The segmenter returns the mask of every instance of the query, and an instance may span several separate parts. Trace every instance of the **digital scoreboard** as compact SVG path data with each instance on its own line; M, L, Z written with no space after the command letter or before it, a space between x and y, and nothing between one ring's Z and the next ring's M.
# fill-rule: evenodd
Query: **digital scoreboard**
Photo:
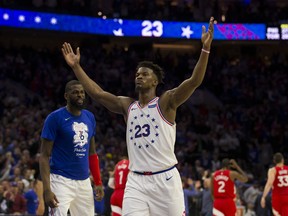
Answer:
M104 16L100 18L49 13L15 10L0 8L0 26L19 28L38 29L56 31L73 32L120 37L143 37L166 38L175 38L187 40L192 39L201 39L202 25L208 27L208 20L206 23L196 22L180 22L157 20L133 20L114 18L116 19L108 19ZM288 24L283 24L280 26L270 26L268 27L264 24L228 23L220 23L214 25L214 40L288 40Z

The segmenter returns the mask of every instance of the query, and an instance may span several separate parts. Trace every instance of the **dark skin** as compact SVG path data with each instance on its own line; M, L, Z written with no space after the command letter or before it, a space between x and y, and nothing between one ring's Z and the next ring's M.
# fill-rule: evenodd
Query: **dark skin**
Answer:
M41 138L41 155L39 160L41 177L43 182L44 196L45 203L52 208L58 207L59 202L55 194L51 191L50 182L50 168L49 161L53 147L54 142L49 140ZM67 109L72 115L78 116L81 114L81 110L85 99L85 93L84 89L82 85L73 85L69 91L64 94L64 96L67 102ZM96 194L96 200L101 201L104 196L104 191L102 186L95 186ZM96 154L95 140L92 136L90 143L89 151L89 155Z
M115 113L122 114L125 120L127 119L127 113L129 105L136 99L125 96L116 96L104 90L96 83L91 79L87 75L80 65L80 50L78 46L75 54L70 44L65 42L62 48L62 52L67 64L71 67L79 81L83 84L85 90L90 96L92 98L104 106L109 110ZM186 101L203 81L208 61L209 54L202 51L200 57L191 75L191 77L185 80L177 87L163 93L160 97L159 103L164 117L171 122L175 122L177 108ZM156 98L156 88L158 84L157 76L154 73L150 68L142 67L136 71L135 81L136 89L138 93L138 99L142 107L147 105L151 99ZM202 26L202 34L201 41L205 50L209 52L213 38L214 24L214 18L211 16L208 29L207 32L205 26Z
M230 167L225 167L221 169L223 170L227 170L234 169L230 171L230 176L229 176L232 181L239 180L239 181L244 183L248 181L248 176L246 174L237 163L234 159L231 159L230 162ZM213 197L214 191L214 186L213 184L214 172L211 177L211 194L213 201L214 199L214 195Z

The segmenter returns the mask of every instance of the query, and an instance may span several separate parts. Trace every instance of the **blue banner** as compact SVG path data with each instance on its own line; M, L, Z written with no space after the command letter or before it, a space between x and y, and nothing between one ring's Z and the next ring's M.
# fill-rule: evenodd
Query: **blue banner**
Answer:
M153 20L133 20L115 19L95 18L82 16L64 15L48 13L14 10L0 8L0 26L19 28L39 29L57 31L75 32L82 33L102 35L124 37L149 37L168 38L191 39L200 39L202 30L201 31L202 25L208 27L208 23L190 22L176 22ZM216 24L214 32L214 40L266 40L266 24Z

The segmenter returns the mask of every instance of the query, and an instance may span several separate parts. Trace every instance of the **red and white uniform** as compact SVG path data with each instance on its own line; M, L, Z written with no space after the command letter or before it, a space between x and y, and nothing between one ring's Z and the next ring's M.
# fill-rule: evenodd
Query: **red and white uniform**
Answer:
M285 166L276 166L274 167L276 171L275 179L273 183L272 192L272 209L274 216L283 216L288 215L288 166L283 165Z
M234 199L235 199L236 195L236 191L234 183L230 178L230 170L218 170L214 173L213 178L214 193L213 214L215 216L235 216L236 214L236 207Z
M111 197L110 201L112 213L112 216L118 216L122 215L122 206L124 194L124 190L126 185L128 173L129 173L129 167L128 169L129 164L129 160L125 159L123 159L116 164L114 174L114 182L115 186L114 191Z

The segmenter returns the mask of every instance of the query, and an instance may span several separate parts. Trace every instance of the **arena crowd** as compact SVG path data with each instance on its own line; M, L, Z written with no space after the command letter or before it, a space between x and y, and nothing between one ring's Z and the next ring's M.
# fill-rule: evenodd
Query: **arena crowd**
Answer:
M234 158L249 175L248 184L237 184L237 206L243 206L246 215L272 215L270 206L263 210L260 206L260 199L267 176L267 170L272 164L272 154L281 151L287 159L288 153L288 75L288 53L276 51L266 54L252 44L252 53L243 49L232 54L232 44L230 49L224 51L219 47L213 47L204 81L197 95L180 107L177 114L177 136L175 150L179 162L178 167L182 177L184 194L187 199L187 213L197 216L206 209L202 206L209 205L207 197L203 199L209 190L204 183L211 173L220 167L220 160L225 157ZM15 214L40 214L44 209L41 193L41 180L39 174L39 157L40 135L44 120L51 111L64 104L64 86L67 81L75 78L72 71L67 67L59 49L51 49L0 45L0 52L0 137L0 213ZM249 4L239 0L235 4L215 0L212 4L204 4L208 1L136 1L122 0L98 1L81 0L67 1L56 1L35 0L28 3L24 1L9 1L3 0L0 6L18 9L42 10L56 12L98 16L99 10L109 17L118 17L138 19L150 19L204 21L212 14L216 14L220 18L225 11L226 22L272 22L284 19L288 8L284 1L280 6L269 1L253 1ZM115 46L111 50L100 44L94 46L84 43L81 47L82 65L91 77L99 82L104 89L109 89L113 94L134 96L134 85L135 67L140 60L153 60L165 69L165 89L172 88L191 73L199 56L198 52L177 53L172 51L163 53L159 50L134 46L124 48ZM102 177L106 192L105 199L100 203L95 203L98 215L110 215L109 196L112 189L108 187L109 171L113 170L115 164L126 152L125 133L125 123L121 117L110 112L88 98L87 108L94 113L97 121L97 152L100 158ZM276 12L272 15L266 11L272 10ZM163 91L164 86L160 86L159 91Z

